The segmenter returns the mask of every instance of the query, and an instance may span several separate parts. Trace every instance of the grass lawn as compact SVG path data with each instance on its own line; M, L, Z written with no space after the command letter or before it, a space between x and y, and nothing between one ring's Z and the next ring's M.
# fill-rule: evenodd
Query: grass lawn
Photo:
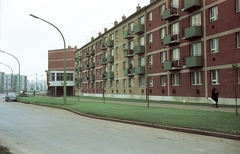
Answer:
M72 109L79 112L98 116L114 118L134 121L171 126L203 130L233 134L240 135L240 116L235 116L235 113L231 113L215 111L210 111L192 110L171 108L153 107L148 108L145 106L139 106L118 104L106 103L105 104L102 102L102 98L94 97L86 97L83 99L90 99L86 101L81 100L84 97L81 97L79 102L76 97L68 97L66 106L63 103L62 98L50 97L21 97L20 100L21 101L29 102L35 104L41 104L58 107ZM139 102L139 100L119 99L119 101L134 102ZM176 104L183 104L178 102L170 102ZM193 105L193 103L188 103L184 103L184 105L190 104ZM198 103L194 103L196 105L205 105ZM106 98L106 100L110 100L117 101L112 99ZM147 102L144 100L140 100L144 103ZM169 103L167 102L158 102L159 103ZM233 107L232 105L228 107ZM204 104L209 105L210 104Z

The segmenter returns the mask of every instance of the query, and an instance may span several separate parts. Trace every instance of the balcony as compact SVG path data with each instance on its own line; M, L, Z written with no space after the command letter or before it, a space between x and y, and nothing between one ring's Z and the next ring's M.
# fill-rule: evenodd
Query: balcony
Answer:
M163 19L166 20L171 20L175 19L179 17L179 9L175 7L171 6L171 7L165 10L164 9L163 15Z
M201 28L203 27L199 26L193 26L186 28L184 31L184 37L185 35L184 39L191 39L198 38L202 36L202 33Z
M114 56L109 56L111 55L107 56L107 63L113 63L114 61Z
M107 64L107 58L104 58L100 59L100 64L105 65Z
M133 38L133 32L126 30L125 32L124 30L123 37L125 39L129 39Z
M124 57L133 57L134 55L134 51L130 49L125 49L124 52Z
M114 72L103 72L105 73L100 74L100 79L105 80L110 79L114 79Z
M134 34L139 34L144 33L145 29L144 31L144 25L140 24L139 24L135 26L134 27Z
M137 54L144 54L145 52L145 46L137 46L135 47L134 48L134 53Z
M169 34L167 35L165 35L163 40L163 44L166 45L170 45L175 44L180 42L179 35L180 34L173 34L175 35Z
M86 68L90 69L91 68L95 68L95 62L94 64L93 62L88 64L87 63Z
M80 61L82 61L82 56L79 56L78 59Z
M100 79L105 80L107 80L107 73L105 72L100 74Z
M124 76L133 76L135 73L134 69L130 69L126 68L124 70Z
M82 83L82 78L78 78L78 82L81 83Z
M78 71L81 72L82 72L82 67L78 67Z
M143 66L136 66L135 69L135 74L140 75L144 75L145 73L145 67Z
M184 0L184 8L181 10L184 11L191 12L197 10L195 9L199 9L201 6L201 0Z
M181 69L180 62L180 60L175 60L171 61L165 61L164 64L164 70L168 71L169 70L177 70Z
M74 60L77 61L78 61L78 57L75 57Z
M114 40L108 40L106 46L109 47L113 47L114 45Z
M103 50L107 50L107 48L106 44L102 43L100 46L100 49Z
M194 56L190 57L187 57L185 60L186 66L187 68L198 67L202 67L202 56Z
M90 55L94 55L95 54L95 50L90 50L89 53Z
M88 52L86 52L85 55L86 57L90 57L90 53Z
M89 75L91 76L87 76L86 79L88 81L95 81L95 75Z

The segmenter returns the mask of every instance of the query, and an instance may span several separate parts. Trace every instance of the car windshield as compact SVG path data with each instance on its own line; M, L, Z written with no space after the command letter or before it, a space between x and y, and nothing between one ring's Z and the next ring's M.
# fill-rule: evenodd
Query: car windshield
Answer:
M16 93L9 93L6 95L16 95Z

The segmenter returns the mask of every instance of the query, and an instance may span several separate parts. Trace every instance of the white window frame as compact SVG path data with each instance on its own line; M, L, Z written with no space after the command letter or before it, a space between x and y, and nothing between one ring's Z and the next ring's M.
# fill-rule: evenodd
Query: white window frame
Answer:
M191 72L191 84L194 85L202 85L202 77L201 72Z
M132 50L134 49L134 42L132 41L130 42L129 43L129 49Z
M172 76L172 86L180 86L180 74L178 73L170 75Z
M160 55L161 57L160 56L161 62L162 63L164 63L166 59L166 51L164 51L160 53Z
M149 42L150 43L154 42L153 41L153 36L152 35L154 34L150 33L148 34Z
M133 32L133 23L132 21L129 25L129 31L132 32Z
M211 84L214 85L219 85L220 84L219 75L219 70L211 70Z
M191 44L191 56L201 56L201 42L198 42L200 43Z
M218 6L215 6L209 9L210 18L210 22L212 22L218 20Z
M236 0L236 12L240 12L240 0Z
M152 12L150 12L148 13L149 19L149 21L152 21L153 20L152 16Z
M148 61L149 65L153 65L153 59L152 55L149 55L148 57Z
M190 17L191 19L190 18L191 24L190 22L191 26L201 26L201 13L197 13L199 14L196 14Z
M219 42L218 38L214 38L210 40L210 43L211 53L215 53L219 52Z
M139 42L140 46L144 46L145 45L145 41L144 36L139 38Z
M171 25L171 35L177 35L175 34L179 35L179 22L177 22Z
M166 86L166 75L162 75L160 76L161 80L161 84L162 86Z
M179 60L180 58L180 49L178 48L176 48L172 50L172 61Z
M166 28L165 27L161 29L160 28L161 38L162 39L164 39L164 37L166 34Z
M144 16L143 16L139 18L139 24L144 25Z
M240 32L238 32L236 33L237 37L237 48L240 49ZM239 0L239 1L240 1L240 0Z
M175 8L179 8L179 0L172 0L172 2L171 6Z
M163 12L165 11L165 4L162 4L160 7L160 16L163 16Z
M140 58L139 59L140 66L145 66L145 57L142 57Z
M153 77L149 77L149 87L153 87Z

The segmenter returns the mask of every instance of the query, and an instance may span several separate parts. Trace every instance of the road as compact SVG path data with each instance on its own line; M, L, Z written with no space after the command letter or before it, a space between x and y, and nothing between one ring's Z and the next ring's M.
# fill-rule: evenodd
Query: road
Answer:
M175 153L180 154L217 153L215 154L239 153L240 149L240 141L184 133L139 126L108 121L94 119L77 115L68 111L57 109L13 102L4 102L3 98L0 98L0 144L9 147L11 152L18 154L91 154L158 154Z

